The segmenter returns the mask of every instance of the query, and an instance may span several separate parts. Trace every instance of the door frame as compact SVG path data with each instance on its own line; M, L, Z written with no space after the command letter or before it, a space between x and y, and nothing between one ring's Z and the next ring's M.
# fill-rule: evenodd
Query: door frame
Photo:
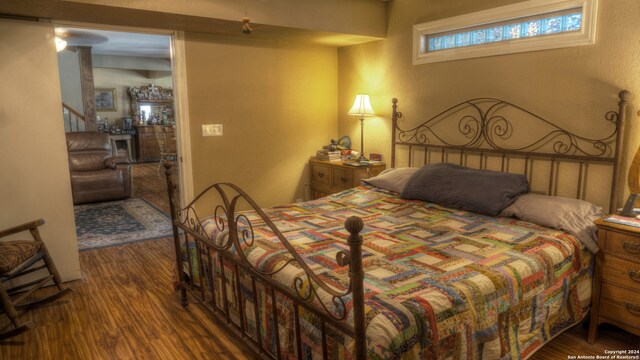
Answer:
M182 207L188 200L193 199L194 194L193 185L193 177L189 119L185 43L184 31L167 30L159 29L112 25L52 20L54 27L59 26L77 27L98 30L143 33L170 36L170 55L174 96L178 154L178 162L179 200Z
M178 152L179 164L178 168L179 182L179 193L181 206L185 206L187 202L194 198L192 157L191 153L190 128L188 105L188 93L186 65L185 40L185 36L183 31L173 31L171 37L171 54L172 72L174 88L174 103L176 116L179 121L176 122L176 129L178 133Z

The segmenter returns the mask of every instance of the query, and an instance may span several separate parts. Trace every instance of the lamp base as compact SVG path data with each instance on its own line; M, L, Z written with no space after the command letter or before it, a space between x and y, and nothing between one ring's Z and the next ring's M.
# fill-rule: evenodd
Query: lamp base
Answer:
M368 159L361 153L359 158L358 158L357 162L368 162Z
M630 194L626 202L624 207L620 213L618 214L622 216L635 218L638 214L634 211L636 202L640 196L640 194Z

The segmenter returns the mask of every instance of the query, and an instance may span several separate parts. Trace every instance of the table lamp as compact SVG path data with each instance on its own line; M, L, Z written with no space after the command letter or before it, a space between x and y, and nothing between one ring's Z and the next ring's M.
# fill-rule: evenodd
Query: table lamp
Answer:
M356 98L352 107L347 114L351 115L355 115L360 116L361 132L361 152L359 157L358 162L362 162L367 160L364 154L363 130L364 126L364 117L375 116L375 113L371 106L369 96L368 94L361 94L356 94Z

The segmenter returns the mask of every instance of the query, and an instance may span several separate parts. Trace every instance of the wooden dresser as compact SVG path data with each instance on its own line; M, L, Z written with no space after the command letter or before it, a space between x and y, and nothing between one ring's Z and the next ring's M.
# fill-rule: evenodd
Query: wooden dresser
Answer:
M340 161L324 161L310 158L311 183L310 187L311 193L311 199L316 199L338 192L358 186L361 180L377 175L385 169L385 164L378 164L360 167L356 167L345 165Z
M159 161L161 158L160 150L156 136L154 132L154 125L136 125L136 153L138 162L146 162ZM174 132L175 128L170 125L163 125L163 130L167 132Z
M588 343L594 343L597 335L597 328L600 323L610 323L634 334L640 335L640 228L607 222L600 218L596 223L598 230L598 240L601 250L596 256L596 266L594 280L591 315L588 339Z

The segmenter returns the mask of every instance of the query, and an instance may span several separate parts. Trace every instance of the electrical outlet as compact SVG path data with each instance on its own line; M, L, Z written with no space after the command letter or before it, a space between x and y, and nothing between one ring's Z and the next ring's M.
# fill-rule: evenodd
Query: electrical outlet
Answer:
M202 127L202 136L222 136L223 134L223 125L221 124L203 124Z

